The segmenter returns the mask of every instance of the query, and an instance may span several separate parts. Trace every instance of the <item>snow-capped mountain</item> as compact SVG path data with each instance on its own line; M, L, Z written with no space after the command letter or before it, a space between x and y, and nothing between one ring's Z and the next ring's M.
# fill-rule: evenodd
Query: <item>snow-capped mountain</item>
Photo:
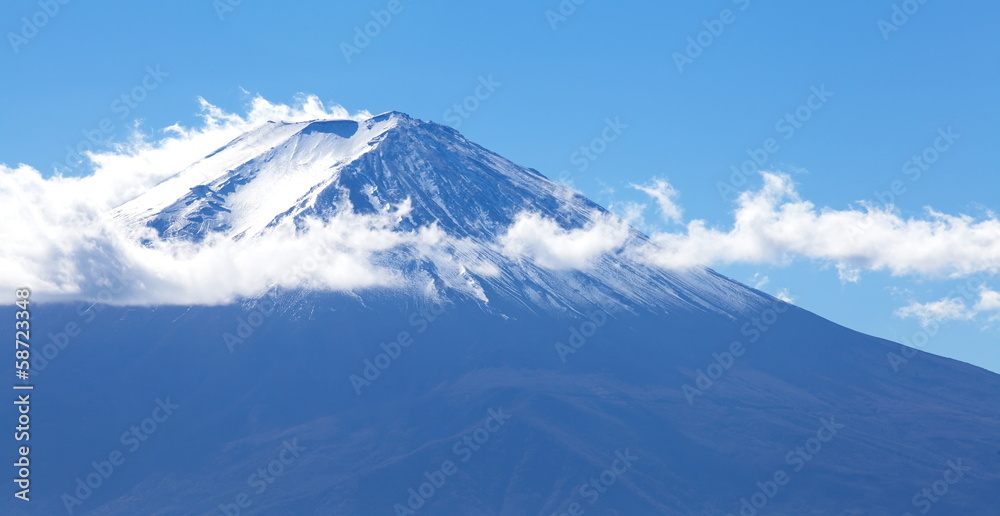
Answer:
M704 269L680 272L657 269L631 259L626 243L644 243L645 236L627 227L623 244L582 267L552 267L543 257L513 253L503 244L523 211L558 222L560 232L592 227L608 214L596 204L468 141L454 130L389 112L363 121L274 122L245 134L114 210L113 217L149 244L180 242L196 247L218 241L248 243L276 232L305 236L318 224L341 224L345 213L389 218L398 232L431 227L446 236L432 253L411 244L384 249L374 259L425 287L340 290L275 288L239 303L214 306L113 306L101 303L31 305L34 344L31 460L35 500L30 506L5 498L0 514L284 516L373 515L736 515L894 516L924 513L996 516L1000 493L1000 376L850 330ZM126 277L104 283L109 299L125 289ZM14 334L14 317L0 318L0 333Z
M587 271L553 270L503 252L499 242L521 212L530 212L557 222L563 230L581 229L612 216L603 207L534 171L516 164L469 141L451 127L417 120L396 111L361 120L326 120L292 123L271 122L238 138L116 209L113 215L133 228L154 228L160 238L200 241L210 235L224 235L235 239L254 238L284 226L301 231L309 220L328 221L342 211L364 215L385 214L404 206L396 228L402 231L434 226L458 243L441 247L438 260L414 260L406 249L383 254L381 261L398 268L401 261L412 261L407 274L421 285L430 283L442 290L456 290L487 303L501 300L548 309L579 311L581 305L597 305L616 310L719 310L736 315L768 303L769 299L706 269L675 273L642 265L620 252L597 256ZM646 236L623 226L625 248L646 242Z
M541 176L538 172L519 166L470 142L447 126L415 120L402 113L389 112L362 122L350 120L328 120L293 123L270 123L239 138L117 209L119 216L155 227L162 236L198 239L211 232L223 232L237 238L257 234L282 223L300 223L309 216L325 219L344 208L360 213L377 213L408 201L413 204L403 226L418 227L434 222L453 235L493 239L509 225L517 208L529 206L565 220L568 224L581 226L598 206L579 196L559 204L557 196L566 196L566 190ZM455 206L455 199L465 199L465 205Z

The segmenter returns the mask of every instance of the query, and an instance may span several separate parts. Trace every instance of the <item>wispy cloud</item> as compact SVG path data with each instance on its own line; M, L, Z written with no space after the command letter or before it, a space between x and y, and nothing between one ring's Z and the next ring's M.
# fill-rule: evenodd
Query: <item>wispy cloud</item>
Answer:
M918 319L924 327L943 322L959 320L972 320L981 315L988 315L992 321L1000 315L1000 292L991 290L985 286L981 286L978 292L978 300L970 306L963 298L955 297L948 297L935 301L926 303L912 302L908 305L897 309L895 313L897 317Z
M676 201L679 196L679 192L668 182L664 179L658 178L654 178L650 183L642 185L632 184L630 186L635 189L644 192L656 201L663 220L669 223L683 223L683 209L678 205Z
M904 307L897 309L895 313L899 318L914 318L919 319L922 325L927 326L936 323L955 320L971 320L976 315L961 298L946 298L938 301L923 303L914 302Z
M757 289L761 289L765 286L770 282L770 278L766 275L762 275L761 273L755 273L753 277L749 281L750 285Z
M791 294L789 288L783 288L778 291L774 296L779 299L788 303L794 303L795 301L794 297Z

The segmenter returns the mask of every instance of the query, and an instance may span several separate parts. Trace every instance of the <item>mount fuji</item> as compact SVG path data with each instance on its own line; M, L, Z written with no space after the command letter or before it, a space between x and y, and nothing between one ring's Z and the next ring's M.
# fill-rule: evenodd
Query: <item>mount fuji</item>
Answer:
M471 142L447 126L415 120L402 113L390 112L359 122L351 120L328 120L292 123L270 123L239 138L115 210L114 216L133 228L154 228L159 238L199 241L216 234L235 239L250 238L283 228L301 232L312 221L328 222L342 212L364 215L392 214L396 230L405 231L434 226L456 241L441 251L446 255L432 263L414 263L410 250L395 250L380 259L395 269L408 262L408 277L431 283L439 290L457 290L488 303L487 291L499 300L563 311L577 309L581 303L631 310L679 308L705 310L753 308L763 302L758 295L733 282L705 270L675 274L614 255L595 256L597 263L587 265L587 274L550 272L549 268L507 253L498 244L522 212L559 223L560 230L581 230L608 219L612 215L593 202L527 168L521 167ZM622 225L608 230L620 234L621 249L647 242L645 235Z
M197 306L49 302L34 307L35 356L32 419L33 502L4 501L3 514L184 515L741 515L996 515L1000 496L1000 377L985 370L853 331L706 269L666 270L642 263L631 250L650 245L647 237L574 191L476 145L451 128L392 112L365 119L265 123L171 175L109 214L141 246L171 243L197 248L225 241L254 253L253 243L278 235L293 241L352 222L374 224L408 237L383 244L364 239L372 266L387 276L366 287L327 289L320 280L337 262L289 271L299 282L268 280L269 289L230 304ZM137 288L126 269L105 283L111 296ZM9 334L15 330L9 316L0 325ZM268 254L248 256L265 264Z

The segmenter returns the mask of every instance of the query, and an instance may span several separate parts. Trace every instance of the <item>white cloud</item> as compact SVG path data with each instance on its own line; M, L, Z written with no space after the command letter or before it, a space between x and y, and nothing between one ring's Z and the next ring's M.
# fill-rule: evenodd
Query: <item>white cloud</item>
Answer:
M920 320L921 324L925 326L951 320L972 320L975 316L975 312L971 311L963 300L959 298L945 298L938 301L926 303L914 302L904 307L897 309L895 313L899 318L915 318Z
M977 220L965 215L948 215L929 209L922 218L902 218L891 207L838 210L821 208L799 198L790 177L784 174L763 173L764 184L761 190L744 192L738 197L732 229L726 230L711 228L702 220L690 221L683 232L664 232L651 235L652 244L635 250L635 255L647 262L669 268L684 268L727 263L785 264L797 258L813 259L837 265L842 281L857 281L861 270L877 271L884 270L896 275L939 276L962 276L981 272L1000 273L1000 221L995 218Z
M666 180L654 177L650 184L642 185L630 184L630 186L635 189L644 192L656 201L661 215L666 222L683 223L683 209L675 202L680 193L671 185Z
M906 306L896 310L896 316L903 318L915 318L920 320L922 325L926 326L937 323L954 320L972 320L984 313L1000 312L1000 292L993 291L982 285L978 291L978 300L970 307L963 298L944 298L937 301L926 303L913 302ZM995 319L998 315L994 315L991 319Z
M769 277L758 272L753 275L747 283L757 290L763 290L765 286L771 282ZM775 297L788 303L794 303L794 297L791 296L790 291L786 286L786 288L782 288L773 295Z
M779 299L788 303L794 303L795 300L790 293L790 290L787 288L783 288L778 291L774 296Z
M447 237L433 226L405 232L397 230L397 223L409 208L405 205L384 213L364 216L343 211L326 222L311 221L304 231L297 232L291 223L280 225L256 237L236 240L218 234L199 243L158 239L150 228L145 234L135 234L102 211L74 202L77 197L65 194L68 203L32 198L38 207L34 210L21 206L27 216L19 218L24 233L4 231L1 237L12 245L1 251L0 285L7 289L28 286L48 300L91 298L115 278L122 275L125 288L115 287L114 302L136 304L219 304L254 295L273 286L341 291L383 286L407 286L406 279L394 267L388 253L404 246L418 251L416 256L428 259L431 253L418 252L441 244ZM43 192L59 192L61 183L51 183ZM0 172L0 185L8 183L5 172ZM0 198L7 198L7 189L0 187ZM143 236L153 243L142 245Z
M644 213L647 205L631 202L626 202L621 204L610 204L608 209L617 215L633 227L645 227Z
M861 274L861 269L851 267L839 262L836 267L838 273L838 277L841 283L855 283L859 282Z
M1000 292L990 290L984 286L980 289L980 298L974 308L979 312L989 312L996 311L1000 312Z
M760 273L755 273L753 277L749 281L751 285L755 288L759 290L769 283L770 279L767 275L763 275Z
M629 225L614 215L595 215L592 223L585 227L574 229L564 229L555 221L532 212L522 212L516 216L514 223L500 239L503 252L510 257L525 258L535 261L540 266L553 269L585 269L591 266L594 260L604 254L622 248L629 235Z

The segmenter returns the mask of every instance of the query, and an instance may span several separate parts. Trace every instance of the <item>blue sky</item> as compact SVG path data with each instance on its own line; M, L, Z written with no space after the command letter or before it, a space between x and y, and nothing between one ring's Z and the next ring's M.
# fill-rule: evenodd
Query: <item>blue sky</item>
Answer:
M673 3L585 1L428 2L388 1L267 3L251 0L140 3L119 1L50 3L43 1L3 5L5 46L0 53L7 79L0 100L0 164L25 163L47 173L89 134L122 141L136 120L150 134L174 123L197 124L198 96L228 110L241 111L256 93L274 102L290 102L299 93L314 94L352 110L400 110L422 119L454 124L470 139L553 178L562 177L599 203L620 209L632 202L649 204L644 223L652 231L678 229L656 215L650 198L629 186L666 178L677 192L685 223L697 219L725 231L733 225L734 199L721 196L718 185L732 183L732 170L775 139L761 168L790 175L800 198L837 211L858 208L861 201L875 201L898 180L906 189L889 199L902 218L926 217L925 207L947 214L996 219L998 182L994 153L1000 134L996 93L1000 88L1000 43L993 28L1000 6L984 2L965 3L884 1L837 3L750 0ZM829 260L795 257L763 263L716 263L715 269L775 295L785 289L797 304L852 328L898 341L923 331L919 319L899 317L900 307L962 297L950 291L969 280L931 271L895 276L886 271L862 271L857 282L844 281ZM988 313L946 322L924 349L1000 371L999 325ZM601 135L609 119L625 126L583 170L578 149ZM956 135L914 181L912 158L933 148L941 132ZM792 130L778 122L797 111L809 117ZM760 190L763 179L754 173L735 190ZM1000 277L985 275L977 283L1000 291ZM464 116L456 114L456 102L476 107ZM833 94L822 102L810 98L817 90ZM85 174L87 167L70 167L65 174ZM375 37L357 38L367 28Z

